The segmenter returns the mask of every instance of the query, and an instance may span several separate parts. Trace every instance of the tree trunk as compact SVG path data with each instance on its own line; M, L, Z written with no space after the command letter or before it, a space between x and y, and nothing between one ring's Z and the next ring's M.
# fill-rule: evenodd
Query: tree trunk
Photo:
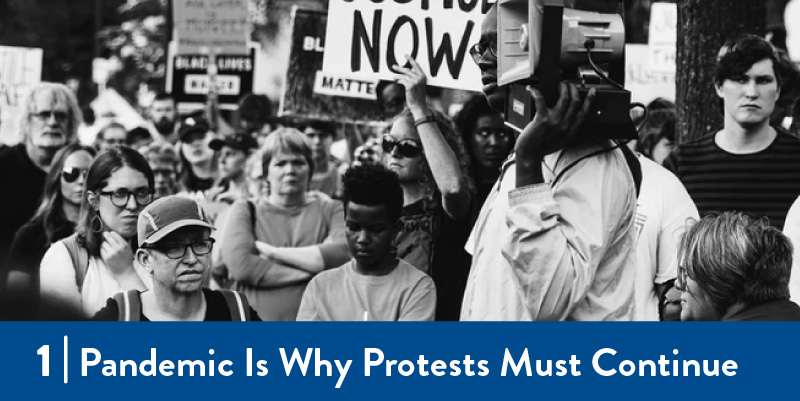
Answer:
M676 65L677 141L681 143L701 137L722 128L723 116L719 99L714 91L713 78L716 57L721 46L728 40L745 33L761 35L765 34L766 12L764 0L682 0L678 4L677 44Z

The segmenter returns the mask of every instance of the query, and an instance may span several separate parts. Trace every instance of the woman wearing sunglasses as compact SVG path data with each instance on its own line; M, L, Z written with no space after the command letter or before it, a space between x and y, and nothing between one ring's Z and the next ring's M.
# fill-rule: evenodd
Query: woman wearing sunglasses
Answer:
M126 146L108 150L98 155L88 170L83 196L83 209L74 235L56 243L47 251L41 263L40 278L41 294L51 302L60 302L67 308L80 309L85 316L91 316L105 305L107 299L117 293L133 289L144 290L149 288L150 278L143 268L133 263L133 253L136 248L137 218L142 209L153 200L154 176L147 162L141 154Z
M87 171L95 156L94 148L77 144L72 144L63 148L56 154L46 179L42 202L33 218L17 231L9 253L8 266L8 290L16 297L24 297L24 304L33 307L29 302L36 299L38 294L39 265L50 244L72 235L75 231L80 211L82 194ZM19 316L24 319L29 316Z
M400 230L395 240L397 256L433 277L437 290L436 320L458 320L465 286L470 265L470 258L463 248L471 228L475 209L474 186L468 172L469 160L460 137L456 132L451 121L442 114L429 108L425 102L426 77L414 59L407 57L410 68L395 66L396 80L405 87L407 108L394 120L389 134L383 137L384 162L387 167L398 174L404 194L404 207Z

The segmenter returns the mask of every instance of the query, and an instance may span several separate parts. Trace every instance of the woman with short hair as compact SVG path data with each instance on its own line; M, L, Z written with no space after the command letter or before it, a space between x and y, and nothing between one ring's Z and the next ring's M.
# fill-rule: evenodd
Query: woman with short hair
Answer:
M308 191L314 168L314 163L310 143L304 134L293 128L281 128L269 135L264 143L262 163L263 176L267 183L268 196L255 201L239 200L231 205L220 241L222 258L233 281L233 289L244 293L262 320L295 320L304 290L312 277L323 270L337 267L349 260L350 255L345 241L343 209L341 203L317 191Z

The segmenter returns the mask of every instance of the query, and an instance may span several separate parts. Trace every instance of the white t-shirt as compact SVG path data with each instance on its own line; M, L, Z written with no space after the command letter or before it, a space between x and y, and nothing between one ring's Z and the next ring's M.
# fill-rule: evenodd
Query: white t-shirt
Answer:
M635 292L635 320L658 321L658 297L654 287L676 277L677 271L677 256L680 239L686 227L687 219L698 219L698 212L696 207L684 186L674 174L645 156L638 156L641 165L643 178L639 196L636 217L636 227L638 235L637 256L637 269Z
M784 234L789 238L793 246L793 260L790 283L790 300L796 303L800 303L800 196L792 205L789 210L786 217L783 230Z

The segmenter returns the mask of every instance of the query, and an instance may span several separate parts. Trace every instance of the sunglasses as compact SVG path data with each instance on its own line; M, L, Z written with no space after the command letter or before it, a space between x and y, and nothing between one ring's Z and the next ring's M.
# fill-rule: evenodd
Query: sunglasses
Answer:
M81 175L85 178L88 172L88 169L81 169L72 167L74 168L67 168L63 169L61 175L64 181L68 183L74 183Z
M68 120L68 114L63 111L59 111L45 110L47 111L42 111L32 114L36 117L45 121L49 121L51 117L55 117L55 121L62 123Z
M411 139L406 139L398 141L389 135L383 135L381 144L383 151L387 154L392 154L396 147L398 156L406 158L413 158L419 156L422 152L422 148L417 143L417 142Z

